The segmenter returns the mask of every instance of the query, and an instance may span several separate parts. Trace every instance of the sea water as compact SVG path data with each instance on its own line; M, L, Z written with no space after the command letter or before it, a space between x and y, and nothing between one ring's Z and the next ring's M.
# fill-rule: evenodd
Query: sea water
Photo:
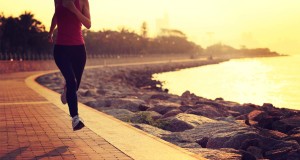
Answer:
M264 103L272 103L275 107L295 109L300 110L300 56L281 56L283 57L261 58L253 58L232 60L218 64L203 66L171 72L162 73L153 75L153 78L163 82L163 88L167 88L170 93L180 95L187 90L199 96L211 99L222 97L225 100L238 102L242 104L245 103L251 103L261 105Z

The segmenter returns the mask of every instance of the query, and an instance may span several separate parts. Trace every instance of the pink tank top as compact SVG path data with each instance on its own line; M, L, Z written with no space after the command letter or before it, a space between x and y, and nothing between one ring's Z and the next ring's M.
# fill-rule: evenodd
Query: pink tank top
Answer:
M66 8L61 5L63 4L59 4L56 8L56 14L58 31L57 35L56 44L61 45L80 45L84 44L84 42L81 29L82 24L81 23L74 13L73 13ZM80 7L79 0L75 0L75 4L76 8L80 10Z

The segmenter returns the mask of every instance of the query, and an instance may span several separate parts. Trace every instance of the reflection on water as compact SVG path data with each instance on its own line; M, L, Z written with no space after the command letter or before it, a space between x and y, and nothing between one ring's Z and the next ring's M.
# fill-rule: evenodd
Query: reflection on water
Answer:
M300 57L292 56L290 57L262 58L254 59L233 60L216 65L212 65L206 66L159 74L154 75L154 79L164 81L164 88L168 88L171 93L181 95L184 91L189 90L197 95L208 98L214 99L222 96L226 100L235 101L241 103L252 103L260 105L264 103L271 103L278 107L283 107L287 108L300 109L300 69L298 65L300 62Z

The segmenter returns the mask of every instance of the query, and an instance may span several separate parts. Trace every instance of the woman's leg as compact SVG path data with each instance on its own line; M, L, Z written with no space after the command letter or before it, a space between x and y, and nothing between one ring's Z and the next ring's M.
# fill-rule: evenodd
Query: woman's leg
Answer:
M74 74L76 79L77 85L77 91L79 88L82 76L86 62L86 50L84 45L79 45L81 46L74 46L74 51L72 56L72 60L71 61Z
M71 117L74 117L78 115L77 92L76 94L77 88L77 86L76 77L73 71L72 63L71 61L72 57L72 53L69 52L73 50L70 49L70 46L62 46L56 45L54 48L54 59L56 64L60 70L64 78L65 78L67 90L66 97L67 95L67 100Z

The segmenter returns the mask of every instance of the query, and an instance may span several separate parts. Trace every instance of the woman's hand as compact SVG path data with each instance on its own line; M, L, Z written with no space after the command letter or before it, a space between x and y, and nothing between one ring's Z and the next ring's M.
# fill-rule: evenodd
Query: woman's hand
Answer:
M84 0L83 3L83 7L82 11L80 11L76 8L75 3L74 5L75 0L62 0L62 5L76 15L77 17L84 26L88 29L91 27L90 13L89 4L88 0Z
M53 43L54 42L53 39L53 34L49 33L48 37L48 41L49 43Z

